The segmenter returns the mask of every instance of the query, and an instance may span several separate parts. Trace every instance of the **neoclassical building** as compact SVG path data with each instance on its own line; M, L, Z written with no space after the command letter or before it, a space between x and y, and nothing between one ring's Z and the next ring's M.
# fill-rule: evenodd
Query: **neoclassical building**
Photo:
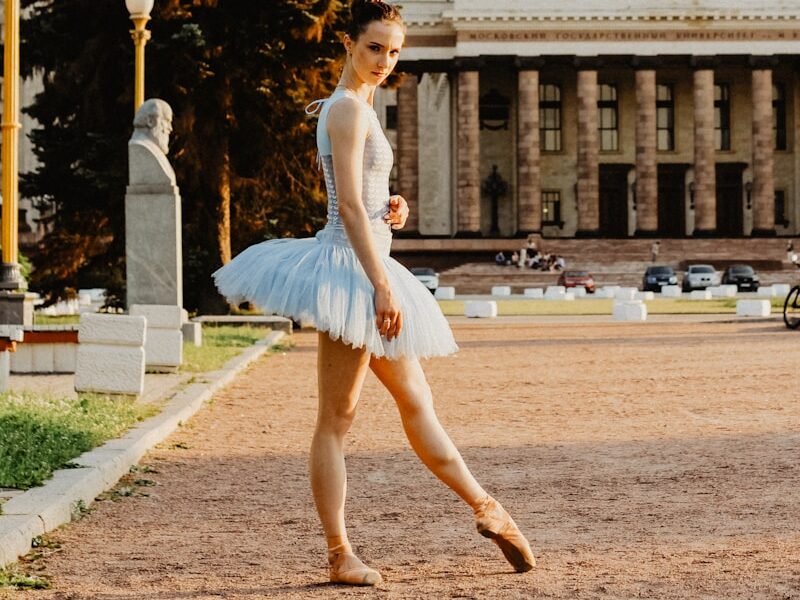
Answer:
M395 188L414 206L408 228L424 237L511 237L540 232L544 237L717 237L793 235L800 233L800 148L798 144L800 97L800 13L794 0L562 0L555 2L496 0L403 0L408 33L398 69L408 74L397 91L383 91L375 104L396 148Z

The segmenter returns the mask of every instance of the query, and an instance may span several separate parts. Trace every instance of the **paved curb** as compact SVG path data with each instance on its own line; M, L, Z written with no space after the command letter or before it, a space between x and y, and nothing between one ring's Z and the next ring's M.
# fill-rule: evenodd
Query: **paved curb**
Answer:
M204 381L187 385L172 397L160 413L128 430L122 437L112 440L79 456L72 461L81 466L77 468L56 470L51 478L42 486L30 489L4 503L0 517L0 567L5 567L27 553L32 547L32 538L39 536L79 517L82 511L92 503L96 496L109 489L138 462L147 451L166 438L195 413L218 391L227 385L244 369L285 337L284 331L273 331L262 340L227 362L222 369L202 374Z

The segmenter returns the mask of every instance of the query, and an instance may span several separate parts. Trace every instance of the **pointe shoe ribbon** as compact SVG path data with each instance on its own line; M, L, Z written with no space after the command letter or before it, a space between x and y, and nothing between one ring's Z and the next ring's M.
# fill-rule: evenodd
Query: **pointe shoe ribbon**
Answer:
M499 547L510 564L514 567L517 572L525 572L531 570L536 564L530 545L506 510L495 500L491 496L487 496L481 503L474 508L477 530L483 536L491 539Z
M330 566L330 581L333 583L361 586L374 586L382 583L382 578L379 572L366 566L359 558L355 556L349 548L340 547L329 550L328 555L328 559Z

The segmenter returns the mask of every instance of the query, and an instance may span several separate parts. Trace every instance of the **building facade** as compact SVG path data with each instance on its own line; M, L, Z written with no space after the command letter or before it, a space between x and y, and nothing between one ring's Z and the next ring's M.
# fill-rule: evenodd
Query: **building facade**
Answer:
M562 0L558 3L500 0L403 1L408 33L398 69L408 74L397 91L384 91L375 102L396 149L395 190L406 197L414 210L406 228L424 237L511 237L539 233L546 237L718 237L797 235L800 230L800 150L798 143L798 112L800 108L800 15L791 1L767 0L761 3L723 0Z

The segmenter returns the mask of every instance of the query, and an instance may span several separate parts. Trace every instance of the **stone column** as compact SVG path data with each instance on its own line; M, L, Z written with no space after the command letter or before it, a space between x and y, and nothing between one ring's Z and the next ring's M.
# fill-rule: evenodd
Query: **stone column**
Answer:
M713 235L716 231L716 188L715 165L714 91L714 73L712 69L699 68L694 71L694 165L695 180L694 185L695 223L694 236Z
M402 233L417 233L419 228L419 165L418 92L418 82L417 77L414 73L406 75L397 91L397 158L398 172L397 185L398 193L406 199L409 209L409 215Z
M457 186L456 190L457 218L457 235L464 237L480 237L480 157L479 134L479 71L463 71L458 73L457 112Z
M751 236L775 236L774 209L774 161L773 108L772 71L768 69L753 69L752 75L753 112L752 123L752 153L753 187L752 192L753 226Z
M541 175L539 125L539 72L535 70L521 70L518 74L518 130L517 153L518 207L517 222L518 236L541 232Z
M578 70L577 85L578 115L577 148L577 180L578 226L576 236L583 237L595 236L599 234L599 177L598 154L599 147L597 97L597 70Z
M637 235L646 236L656 235L658 230L658 197L656 108L656 71L651 69L641 69L636 71L636 98L637 102L636 125L636 205Z

